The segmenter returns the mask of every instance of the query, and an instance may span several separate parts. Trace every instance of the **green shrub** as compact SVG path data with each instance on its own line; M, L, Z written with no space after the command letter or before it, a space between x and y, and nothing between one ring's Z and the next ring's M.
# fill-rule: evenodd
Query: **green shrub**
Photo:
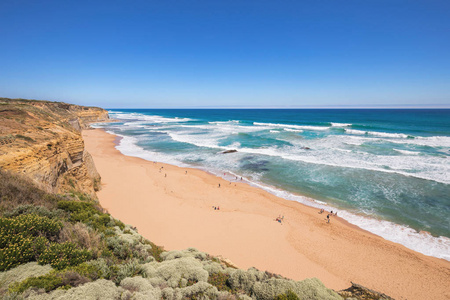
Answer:
M17 234L10 237L8 246L0 249L0 271L5 271L10 269L16 266L33 260L34 255L33 250L33 237L27 237L22 234Z
M23 234L27 236L32 236L43 235L49 238L55 237L59 232L61 230L62 226L61 222L47 217L43 217L33 214L29 214L25 215L21 215L16 217L8 218L0 218L0 226L1 230L0 235L0 248L5 247L8 243L15 235L19 234Z
M4 212L3 215L5 217L14 217L27 214L34 214L42 217L55 218L63 218L64 216L64 211L57 209L50 210L46 207L44 206L28 204L23 204L25 205L19 205L11 210Z
M109 228L114 226L114 223L111 219L110 215L103 213L98 209L94 203L77 201L59 201L57 205L59 209L61 209L70 213L69 220L74 223L81 222L86 224L102 232Z
M50 265L42 266L35 262L28 262L30 263L23 264L12 269L4 272L0 272L0 296L3 291L7 290L9 285L15 282L20 282L24 280L29 277L35 276L35 277L47 274L48 273L53 270Z
M125 228L125 224L119 220L114 220L115 224L113 225L117 226L122 230L126 229Z
M145 278L147 275L145 271L145 268L136 260L132 260L132 261L119 265L118 268L117 276L114 281L118 284L124 279L128 277L141 276Z
M62 226L60 222L49 218L40 216L33 214L28 214L10 218L0 218L0 271L8 270L18 265L37 259L45 250L49 238L54 239L60 230Z
M60 270L70 266L74 266L91 259L92 255L90 251L83 249L78 249L75 244L68 242L58 244L60 243L53 243L46 249L43 252L38 258L38 262L43 265L44 264L50 264L54 268Z
M290 290L289 290L283 294L277 295L274 300L300 300L300 299L295 293Z
M107 276L103 276L103 272L99 267L94 264L91 264L87 262L84 262L76 266L69 269L72 270L80 275L81 275L92 280L97 280L97 279L106 277Z
M19 134L15 135L16 138L19 138L29 142L34 142L35 140L33 138Z
M132 246L128 242L123 240L116 236L112 236L114 237L108 237L106 240L107 245L109 250L112 251L113 255L118 258L122 260L126 260L132 258L133 256L133 252L130 246Z
M45 289L46 292L53 290L59 287L63 286L63 281L61 277L56 274L57 273L52 272L52 273L37 277L32 277L28 278L21 282L12 284L9 289L9 293L21 293L31 287L40 288Z
M161 254L165 252L164 248L160 246L158 246L153 243L149 241L144 239L142 242L151 246L151 249L149 249L150 255L152 255L158 263L163 261Z
M236 290L233 290L230 285L229 281L230 275L225 273L219 272L220 273L215 273L209 274L208 281L208 283L216 287L219 291L236 292Z
M83 284L91 281L91 280L80 274L74 271L70 270L65 271L61 272L54 271L48 274L36 277L30 277L20 282L17 282L9 286L9 293L22 293L30 288L43 289L47 292L54 290L58 288L68 289L72 287L76 287Z

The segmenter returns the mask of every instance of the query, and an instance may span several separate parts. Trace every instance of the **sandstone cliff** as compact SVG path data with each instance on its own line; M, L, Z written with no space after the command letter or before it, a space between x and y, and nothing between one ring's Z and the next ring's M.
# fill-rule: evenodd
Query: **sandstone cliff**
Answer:
M58 102L0 98L0 168L20 173L29 177L42 188L50 192L64 192L68 190L72 190L85 193L95 197L95 192L100 186L100 176L95 168L90 154L85 151L80 131L88 127L89 122L105 121L109 119L108 113L104 109L93 107L86 107Z

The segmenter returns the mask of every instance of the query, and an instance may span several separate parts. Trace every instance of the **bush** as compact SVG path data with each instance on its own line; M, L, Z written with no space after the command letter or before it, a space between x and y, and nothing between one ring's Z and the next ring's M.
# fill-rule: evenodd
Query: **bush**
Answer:
M49 273L51 274L44 275L37 277L32 277L28 278L21 282L12 284L9 289L9 293L21 293L31 287L39 288L43 288L47 292L55 289L59 287L63 286L63 281L61 277L54 273Z
M57 205L59 209L61 209L70 213L69 220L74 223L78 222L82 222L102 232L106 230L109 227L113 227L114 223L111 219L110 215L101 212L93 203L76 201L59 201Z
M53 270L49 265L43 266L40 265L36 262L29 262L29 263L21 265L5 272L0 272L0 296L2 293L2 291L7 290L8 286L13 283L22 281L29 277L35 276L35 277L47 274L48 273Z
M295 293L290 290L289 290L283 294L277 295L274 300L300 300L300 299Z
M55 220L33 214L28 214L10 218L0 218L0 271L8 270L18 265L37 259L45 250L49 238L54 239L62 227L61 223Z
M97 231L89 227L83 223L78 222L74 224L69 223L65 223L63 228L60 233L59 238L59 242L71 242L83 248L88 249L92 251L94 256L97 257L101 251L105 248L104 243L101 238Z
M236 292L236 290L233 290L230 285L229 281L230 275L225 273L219 272L220 273L215 273L209 274L208 281L208 283L216 287L219 291Z
M48 238L54 238L58 234L62 227L61 222L47 217L43 217L33 214L28 214L10 218L0 218L0 226L1 230L0 241L0 249L6 246L8 241L16 234L23 234L27 236L33 236L42 235Z
M50 211L47 207L43 206L38 206L30 204L22 204L24 205L20 205L9 211L4 212L3 215L5 217L15 217L21 215L30 214L34 214L42 217L55 218L63 218L64 216L64 211L56 209Z
M35 140L33 138L19 134L15 135L16 138L19 138L29 142L34 142Z
M68 289L72 287L76 287L91 281L91 280L83 276L76 272L69 270L62 272L58 272L54 271L48 274L36 277L30 277L20 282L16 282L10 286L9 291L11 293L22 293L30 288L43 289L47 292L60 288Z
M91 259L92 255L90 251L83 249L78 249L75 244L68 242L58 244L60 243L53 243L46 249L43 252L38 258L38 262L41 264L50 264L54 268L60 270L70 266L74 266Z
M147 275L145 271L145 269L137 260L133 260L129 262L118 266L119 267L115 281L118 284L124 279L128 277L141 276L145 278Z

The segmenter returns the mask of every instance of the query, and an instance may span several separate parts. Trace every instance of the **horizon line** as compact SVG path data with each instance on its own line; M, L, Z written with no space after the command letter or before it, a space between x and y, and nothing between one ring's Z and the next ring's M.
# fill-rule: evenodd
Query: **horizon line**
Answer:
M104 109L450 109L450 105L446 106L447 105L440 106L436 105L436 106L380 106L324 106L312 106L310 107L306 106L291 107L269 106L265 107L251 106L196 106L188 107L184 106L176 107L109 107Z

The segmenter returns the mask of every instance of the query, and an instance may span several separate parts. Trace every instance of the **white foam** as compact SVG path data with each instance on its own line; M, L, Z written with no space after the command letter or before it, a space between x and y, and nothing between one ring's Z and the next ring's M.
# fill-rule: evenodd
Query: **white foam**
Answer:
M280 133L280 131L276 130L270 130L270 133Z
M345 129L345 133L346 132L350 134L362 135L366 135L367 133L368 132L359 130L351 129Z
M116 147L121 153L128 156L137 157L150 161L157 161L175 165L182 166L188 166L170 156L166 155L163 153L155 152L147 150L137 145L138 139L135 137L126 136L117 134L113 132L107 131L107 132L121 137L122 138L119 143Z
M346 148L338 145L345 145L348 141L343 142L339 136L330 136L326 138L315 140L309 140L307 144L302 144L291 141L295 146L259 148L236 148L240 152L264 155L282 158L286 160L297 161L314 164L326 165L335 167L361 169L386 173L392 173L449 184L450 182L450 164L443 160L443 158L438 156L428 156L410 155L407 160L403 156L387 155L377 155L362 151L341 151ZM305 147L311 148L305 151Z
M305 130L311 130L324 131L329 129L330 127L317 126L297 125L283 124L269 123L253 122L254 125L270 127L292 128L296 129Z
M396 139L414 139L414 137L401 133L392 133L382 132L370 131L366 131L351 129L345 129L345 132L350 134L359 135L367 135L380 137Z
M145 121L151 123L179 123L184 122L191 121L194 119L186 118L177 118L179 117L169 118L156 115L147 115L139 113L131 113L117 112L115 111L110 113L110 114L113 119L128 120L132 120Z
M431 137L417 137L413 140L410 140L409 143L411 143L419 145L423 145L433 147L450 147L450 136L433 136Z
M331 122L331 126L334 127L348 127L353 125L349 123L339 123Z
M296 129L284 128L282 129L289 132L303 132L303 130Z
M217 121L207 122L210 124L214 124L218 125L225 124L237 124L241 122L238 120L230 120L228 121Z
M405 150L397 149L393 148L395 149L392 149L400 153L407 155L418 155L421 153L419 152Z
M409 137L408 135L400 133L392 133L380 132L368 131L367 134L375 136L385 137L390 138L401 138L405 139Z
M209 134L210 135L203 134L205 135L198 135L182 134L170 132L166 133L175 141L191 144L199 147L214 148L223 149L227 149L227 147L220 146L218 145L218 141L219 137Z

